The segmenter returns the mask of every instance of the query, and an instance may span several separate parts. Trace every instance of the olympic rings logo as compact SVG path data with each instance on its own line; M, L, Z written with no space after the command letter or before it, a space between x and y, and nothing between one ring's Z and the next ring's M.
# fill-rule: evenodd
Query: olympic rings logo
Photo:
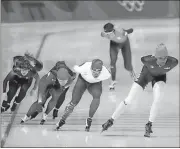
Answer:
M135 11L139 12L142 11L145 3L145 1L141 0L129 0L131 1L124 0L120 0L118 1L117 1L120 5L124 7L127 11L131 12Z

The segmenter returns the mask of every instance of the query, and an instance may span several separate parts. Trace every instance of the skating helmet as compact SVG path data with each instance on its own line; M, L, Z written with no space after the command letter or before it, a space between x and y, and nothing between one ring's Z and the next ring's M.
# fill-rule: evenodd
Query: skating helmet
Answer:
M57 72L57 78L61 86L64 86L68 81L70 77L70 74L69 74L67 69L65 68L60 68Z
M28 60L30 64L32 67L36 67L37 60L34 58L33 54L32 54L27 51L24 55L25 60ZM35 68L35 70L36 70L36 69Z
M106 23L103 28L104 30L104 32L108 33L109 32L113 32L114 30L114 25L111 23Z
M102 60L98 59L94 59L92 62L91 68L92 74L96 79L100 74L102 70L103 66L103 64Z
M65 66L66 66L65 61L58 61L55 66L57 70Z
M168 51L166 47L162 42L161 44L157 45L157 47L155 51L155 56L157 60L157 64L161 66L165 65L166 62L168 57Z

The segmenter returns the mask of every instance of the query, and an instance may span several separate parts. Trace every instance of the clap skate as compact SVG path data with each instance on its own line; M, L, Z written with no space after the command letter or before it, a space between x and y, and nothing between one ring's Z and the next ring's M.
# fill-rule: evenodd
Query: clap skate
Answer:
M101 132L101 133L106 130L109 130L107 129L113 125L113 119L109 119L107 122L102 125L102 129L103 128Z
M8 103L8 102L4 100L2 103L1 112L2 113L6 111L10 108L10 103Z
M44 124L46 120L42 119L40 123L42 126Z
M91 126L92 120L93 119L90 118L86 119L86 124L85 131L89 132Z
M24 124L24 122L25 122L22 118L20 124Z
M18 104L15 102L14 102L11 108L11 112L14 112L16 109Z
M54 120L57 116L58 118L58 111L59 110L55 109L53 111L53 118Z
M109 86L110 91L111 90L115 90L115 86L117 82L116 81L112 81L110 85Z
M1 107L1 113L5 112L6 110L6 108L5 107Z
M20 124L23 124L27 121L31 119L31 115L29 118L26 114L23 119L22 117L21 120Z
M63 120L59 120L61 121L56 124L58 126L54 129L57 131L65 124L65 121Z
M148 123L147 123L145 127L145 132L144 137L150 137L150 133L153 133L152 128L152 124Z

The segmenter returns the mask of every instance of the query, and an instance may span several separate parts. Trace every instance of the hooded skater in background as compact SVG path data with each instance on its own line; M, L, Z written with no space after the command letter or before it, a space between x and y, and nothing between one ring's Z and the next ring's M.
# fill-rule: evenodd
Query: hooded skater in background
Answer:
M110 90L115 89L116 81L116 64L118 56L119 50L121 49L122 54L124 62L124 68L128 71L129 71L131 76L135 81L136 77L133 68L132 62L132 58L130 42L128 35L129 33L130 35L133 31L133 29L131 28L126 30L121 28L115 27L114 24L110 23L106 23L103 27L103 31L101 32L101 36L110 40L110 59L111 73L112 81L109 87Z

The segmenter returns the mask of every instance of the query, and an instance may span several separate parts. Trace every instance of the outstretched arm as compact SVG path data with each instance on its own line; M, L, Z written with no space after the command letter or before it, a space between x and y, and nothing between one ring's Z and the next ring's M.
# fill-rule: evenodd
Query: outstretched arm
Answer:
M54 75L50 72L49 73L42 77L39 82L38 93L38 101L39 103L43 101L45 98L46 90L48 86L49 85L53 84L54 79Z
M178 65L178 60L176 58L169 56L168 55L168 59L170 60L169 66L170 64L171 69L172 69L176 66Z
M81 73L86 67L86 63L84 63L78 66L79 65L76 65L72 68L74 69L76 73Z
M9 81L14 77L15 73L12 71L10 71L8 75L7 75L3 81L3 93L7 92L6 91L8 81Z
M39 83L40 79L39 74L37 72L34 77L35 81L34 85L33 90L37 90L36 89Z
M128 28L130 29L125 30L127 29L122 29L126 32L128 33L126 34L131 34L133 32L133 28Z
M144 65L149 66L151 63L152 62L156 59L155 57L151 55L149 55L141 57L141 61Z

